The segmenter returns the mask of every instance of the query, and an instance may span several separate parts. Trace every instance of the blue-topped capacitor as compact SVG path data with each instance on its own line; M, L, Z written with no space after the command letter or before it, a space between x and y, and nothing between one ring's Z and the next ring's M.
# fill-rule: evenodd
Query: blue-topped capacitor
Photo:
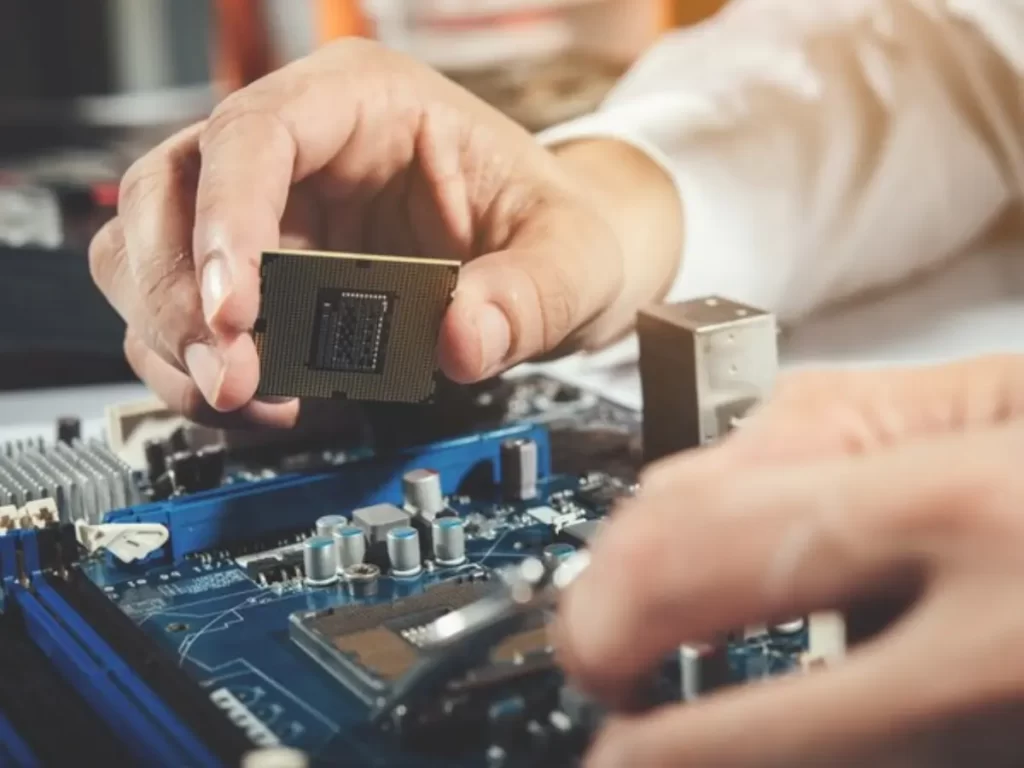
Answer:
M333 538L321 536L313 536L306 540L303 549L303 560L306 582L314 586L321 586L333 583L337 580L337 561Z
M547 566L552 568L557 566L573 555L576 550L573 546L563 543L555 543L545 547L542 554L544 562Z
M419 533L416 528L409 526L399 526L388 531L386 546L393 576L402 577L414 577L422 571L422 565Z
M335 514L322 516L315 521L315 528L317 536L325 536L329 537L333 536L334 530L340 525L348 525L348 520L344 516Z
M332 533L334 545L336 551L337 569L342 571L351 566L360 564L364 561L367 547L365 535L361 527L347 525L335 527Z
M434 558L439 565L446 566L460 565L466 561L466 542L465 525L462 519L454 516L450 517L442 517L434 520L431 529Z

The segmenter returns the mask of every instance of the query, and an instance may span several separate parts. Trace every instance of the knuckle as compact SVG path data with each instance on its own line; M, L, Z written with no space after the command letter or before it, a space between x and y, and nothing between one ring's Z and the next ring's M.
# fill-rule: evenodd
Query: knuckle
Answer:
M93 237L88 248L88 261L91 278L96 285L102 289L106 288L110 280L111 272L117 268L117 263L123 260L123 242L117 232L120 226L120 221L115 218L106 223Z
M145 205L145 201L161 186L161 180L167 180L174 172L173 165L168 157L159 150L154 150L133 163L122 177L119 188L118 203L119 216L127 217Z
M532 277L537 296L541 321L543 350L548 352L558 346L575 328L578 322L580 301L575 282L566 270L554 262L547 262L544 267L537 271Z
M930 493L920 494L904 513L883 527L892 534L891 526L897 529L895 533L907 541L920 542L937 547L952 547L961 552L992 551L990 546L1002 547L1009 543L1017 550L1024 539L1024 517L1019 514L1024 501L1024 481L1012 457L1020 455L1020 451L991 452L981 450L979 457L964 456L961 465L954 471L946 472L935 482L930 484ZM1024 441L1017 440L1017 449L1024 448Z

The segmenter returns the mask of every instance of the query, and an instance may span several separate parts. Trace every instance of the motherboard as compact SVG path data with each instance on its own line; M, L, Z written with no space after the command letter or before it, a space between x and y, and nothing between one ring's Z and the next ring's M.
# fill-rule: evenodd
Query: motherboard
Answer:
M633 496L644 456L644 414L546 375L536 374L467 387L428 408L370 413L368 440L246 446L244 441L178 423L144 443L141 463L119 441L81 440L72 423L61 423L57 439L6 445L0 456L0 648L0 765L112 764L170 766L360 766L501 768L578 765L605 713L561 675L542 610L381 726L369 717L375 706L430 655L423 641L431 624L502 589L507 571L528 560L555 564L587 548L621 500ZM813 641L805 618L776 626L739 629L716 646L683 646L655 672L652 703L692 700L726 686L792 672L813 663ZM732 388L733 399L750 398L749 388ZM711 389L693 383L699 402Z

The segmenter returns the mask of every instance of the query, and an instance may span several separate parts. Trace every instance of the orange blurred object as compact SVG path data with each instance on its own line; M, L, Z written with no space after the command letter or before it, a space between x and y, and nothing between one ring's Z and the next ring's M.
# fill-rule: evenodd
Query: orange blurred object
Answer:
M325 43L340 37L351 36L365 36L369 32L365 17L361 10L359 0L317 0L316 7L317 18L316 23L320 43Z
M246 0L218 0L215 6L217 43L216 52L219 80L228 92L244 87L270 71L274 65L262 4Z
M727 0L666 0L666 4L671 21L672 26L683 26L699 22L711 16L718 11L725 5Z

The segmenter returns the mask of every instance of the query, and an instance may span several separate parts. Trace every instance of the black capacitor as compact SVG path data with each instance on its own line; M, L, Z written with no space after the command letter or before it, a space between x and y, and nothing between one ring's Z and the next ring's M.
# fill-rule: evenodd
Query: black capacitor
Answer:
M223 481L226 459L226 449L222 446L216 445L202 448L196 454L198 463L197 472L198 473L196 490L207 490L219 487Z
M190 447L188 441L187 436L183 427L179 427L173 431L168 439L169 451L173 453L179 453L188 451Z
M151 481L151 498L158 501L167 499L175 494L176 489L173 477L170 472L166 472Z
M81 421L78 417L60 417L57 422L57 439L59 442L70 443L81 438Z
M170 468L173 472L176 488L188 492L192 492L199 489L200 473L200 463L197 454L189 451L180 451L170 457Z
M162 441L156 440L147 440L144 444L143 449L146 462L148 477L151 483L155 483L157 479L167 471L167 458L165 445Z
M538 465L538 447L536 441L525 439L514 439L502 442L500 449L500 466L502 494L507 500L529 500L537 497Z

